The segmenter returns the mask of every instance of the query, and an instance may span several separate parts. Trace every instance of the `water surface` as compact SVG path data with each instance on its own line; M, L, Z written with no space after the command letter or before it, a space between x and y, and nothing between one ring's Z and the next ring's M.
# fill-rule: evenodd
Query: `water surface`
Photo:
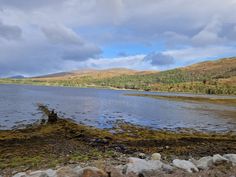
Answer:
M101 128L111 128L116 120L121 120L136 124L142 125L154 128L168 129L187 128L193 128L198 130L211 131L236 131L236 108L232 106L219 105L207 103L194 103L175 101L160 99L155 99L144 97L125 96L124 94L141 93L136 91L112 90L104 89L82 88L52 87L21 85L0 85L0 129L10 129L18 125L32 123L38 120L42 117L42 113L37 109L37 103L45 104L59 112L60 115L66 118L71 118L77 122ZM159 93L143 92L142 93L154 94L177 95L172 93ZM182 96L184 95L193 96L189 94L178 94ZM221 96L210 96L213 97L223 97Z

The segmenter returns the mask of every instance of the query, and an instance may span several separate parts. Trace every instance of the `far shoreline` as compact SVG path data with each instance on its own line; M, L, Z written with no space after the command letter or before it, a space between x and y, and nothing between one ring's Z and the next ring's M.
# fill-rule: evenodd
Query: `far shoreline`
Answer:
M232 94L209 94L203 93L185 92L180 92L162 91L158 91L152 90L148 91L139 89L129 89L113 87L109 87L95 86L88 86L90 85L84 86L70 86L56 85L38 84L20 83L0 83L0 85L19 85L36 86L54 87L71 88L76 88L80 89L80 88L84 89L88 88L97 89L112 90L117 91L115 90L122 91L133 91L145 93L164 93L169 94L167 93L176 94L183 94L192 95L208 97L212 96L220 97L224 97L235 98L236 100L236 95Z

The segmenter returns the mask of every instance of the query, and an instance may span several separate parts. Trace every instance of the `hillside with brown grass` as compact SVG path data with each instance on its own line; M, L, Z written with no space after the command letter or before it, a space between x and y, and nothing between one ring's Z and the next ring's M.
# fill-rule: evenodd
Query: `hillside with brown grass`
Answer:
M202 62L189 66L160 72L156 71L140 71L122 68L118 68L102 70L96 70L92 69L86 70L79 70L70 72L58 73L34 78L22 79L9 79L1 81L3 83L23 83L41 85L46 85L78 87L99 87L108 88L129 89L158 91L179 92L201 93L212 94L227 94L236 95L236 56L231 58L227 58L211 61Z

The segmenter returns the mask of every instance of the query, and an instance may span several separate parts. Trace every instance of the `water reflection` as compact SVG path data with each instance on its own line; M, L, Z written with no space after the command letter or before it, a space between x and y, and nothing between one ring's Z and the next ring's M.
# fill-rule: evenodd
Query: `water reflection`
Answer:
M43 103L58 111L59 115L74 119L75 121L101 128L109 128L117 120L122 120L133 123L147 126L155 128L164 128L168 129L185 128L194 128L200 130L224 131L231 130L236 130L236 112L235 107L205 103L191 103L141 97L134 97L126 96L123 94L132 93L138 93L135 91L123 91L100 89L86 89L70 88L54 87L32 86L8 85L0 85L0 129L9 129L16 125L31 123L39 119L42 115L37 109L36 103ZM157 94L165 94L163 93L154 93Z

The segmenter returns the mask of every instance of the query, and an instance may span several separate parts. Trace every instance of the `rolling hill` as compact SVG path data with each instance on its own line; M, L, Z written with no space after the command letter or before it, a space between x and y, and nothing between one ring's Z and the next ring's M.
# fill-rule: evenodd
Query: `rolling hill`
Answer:
M211 61L202 62L189 66L160 72L156 71L139 71L121 68L102 70L84 70L53 74L29 79L19 79L5 80L5 82L42 85L68 86L77 87L101 87L108 88L129 89L133 89L151 91L185 92L195 93L218 94L225 94L236 95L236 56L231 58L227 58Z

